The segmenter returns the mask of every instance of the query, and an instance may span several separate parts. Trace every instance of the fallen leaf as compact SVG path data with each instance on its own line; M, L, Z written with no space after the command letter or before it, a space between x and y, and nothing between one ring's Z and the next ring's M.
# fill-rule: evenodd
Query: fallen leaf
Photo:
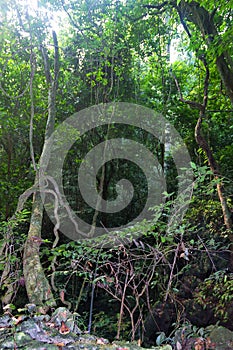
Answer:
M17 325L21 322L23 321L23 317L21 315L16 319L15 324L16 325Z
M60 298L63 303L64 303L65 296L65 292L66 291L62 290L60 292Z
M194 349L197 350L205 350L205 340L202 338L197 338L194 344Z
M67 334L71 331L70 330L66 325L64 321L61 321L61 326L59 330L59 333L63 334Z
M98 338L96 342L97 344L102 345L100 344L105 344L105 340L102 338Z
M206 342L206 350L211 349L215 349L216 347L216 343L213 343L209 337L207 337Z

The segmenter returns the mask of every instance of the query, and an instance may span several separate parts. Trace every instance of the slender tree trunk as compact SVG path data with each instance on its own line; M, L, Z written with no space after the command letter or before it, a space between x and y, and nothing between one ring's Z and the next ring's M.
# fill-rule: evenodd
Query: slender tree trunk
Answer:
M40 261L39 252L41 241L41 230L43 215L43 204L39 193L35 193L33 197L32 215L31 216L30 226L26 243L25 244L23 262L23 268L25 283L29 300L30 302L43 307L44 304L49 307L55 306L55 301L49 284Z
M188 2L190 1L181 0L178 6L174 6L177 8L182 24L188 35L191 39L192 36L184 20L186 20L196 25L199 30L209 49L213 50L213 42L215 41L217 45L221 46L221 40L214 22L215 10L211 13L195 1ZM203 104L199 104L200 115L195 128L195 137L198 144L204 151L208 158L209 165L214 174L216 179L221 180L219 169L218 165L215 160L212 152L207 142L201 133L202 121L204 117L208 98L208 86L209 72L203 57L199 57L205 64L207 71L207 76L204 89L204 99ZM226 48L226 51L219 53L216 52L215 61L217 69L232 105L233 107L233 61ZM231 260L230 262L231 268L233 271L233 245L232 222L231 212L228 206L223 186L220 180L217 184L217 191L221 206L225 225L229 232L229 236L231 243Z
M231 242L230 250L231 252L230 263L230 267L233 271L233 244L232 225L231 212L228 206L220 174L218 165L215 159L211 149L208 143L202 134L201 131L202 122L204 118L208 100L209 75L209 69L205 58L203 57L199 59L203 62L206 70L206 75L204 85L203 103L196 102L184 99L178 82L176 78L175 79L176 85L178 90L180 94L180 100L185 103L186 103L192 107L199 110L199 117L195 129L195 137L196 141L206 154L208 161L210 167L214 175L216 180L220 180L217 183L217 191L218 195L221 205L223 215L224 223L226 227L229 232L229 238Z
M41 231L43 216L43 203L39 192L36 192L33 197L32 213L28 235L25 245L23 260L23 269L26 289L28 296L30 302L40 306L42 310L46 311L47 307L55 306L56 304L51 288L47 279L40 261L39 250L41 242ZM53 32L54 54L54 77L52 77L49 62L47 51L42 47L41 51L43 57L46 80L48 85L48 116L45 134L45 138L41 158L42 159L47 152L48 142L47 142L54 130L55 118L56 95L58 84L59 62L59 55L57 37L55 32ZM35 187L38 182L38 173L35 180Z
M195 137L197 142L199 146L203 149L207 156L209 165L211 169L214 174L216 180L220 180L220 181L217 182L217 191L222 210L223 215L224 223L226 227L229 231L229 238L231 242L230 249L231 253L230 262L230 268L233 272L233 242L232 225L231 212L228 206L226 198L224 191L224 188L222 183L218 165L216 162L212 152L207 142L201 133L202 117L203 117L202 112L200 112L200 116L197 122L195 129Z
M220 174L219 170L218 165L215 160L212 152L207 142L203 136L201 134L202 116L200 116L196 125L195 130L195 137L198 144L205 152L207 156L209 165L214 174L215 178L219 180L220 178ZM232 227L231 212L227 204L226 198L224 192L224 188L221 182L217 182L217 190L218 196L221 204L223 215L225 227L230 231Z
M196 25L200 31L209 48L213 50L213 42L215 39L216 45L221 45L221 39L218 34L214 21L214 12L211 13L194 1L189 2L184 0L182 0L177 8L183 25L185 25L184 20L186 19ZM233 107L233 61L226 47L226 51L219 54L216 51L216 56L215 60L216 66L226 90L228 96ZM187 27L185 29L187 32ZM189 33L190 37L192 35ZM210 47L212 44L212 48Z

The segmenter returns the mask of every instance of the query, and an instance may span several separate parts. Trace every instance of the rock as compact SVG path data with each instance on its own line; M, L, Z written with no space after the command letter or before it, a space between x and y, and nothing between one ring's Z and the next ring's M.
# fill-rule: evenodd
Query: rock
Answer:
M156 340L158 336L158 333L164 332L165 334L169 334L172 330L172 326L176 319L176 311L173 303L164 303L166 304L159 303L152 311L152 313L148 315L145 321L144 327L145 327L144 341L146 345L150 345L155 344Z
M10 316L9 314L5 314L7 315L2 315L4 316L0 317L0 328L5 327L9 327L13 325L13 321Z
M32 314L36 312L37 310L37 308L35 304L29 303L30 304L26 304L25 306L29 313L30 314Z
M64 322L67 327L68 327L70 331L76 334L81 334L81 331L78 326L78 316L80 316L76 313L71 313L67 308L63 307L60 307L56 309L52 315L51 320L51 322L53 322L59 327L61 327L62 323Z
M4 342L0 342L0 348L3 349L11 349L18 348L22 347L30 341L31 341L31 337L28 335L22 332L17 332L19 333L15 333L14 337L12 336L11 336L3 341Z
M51 317L48 315L34 315L34 309L30 316L24 316L22 315L16 319L13 316L7 315L0 317L0 323L2 327L0 330L0 350L10 349L29 350L56 350L60 349L65 350L145 350L146 348L138 346L136 342L130 342L120 341L110 345L109 340L89 334L79 334L71 332L77 325L77 314L73 314L67 309L63 307L56 310ZM165 345L151 348L155 350L172 350L171 345ZM61 332L64 325L65 322L67 327L69 327L69 331L66 333Z
M63 307L58 307L53 313L51 317L51 322L53 322L59 326L61 326L61 321L66 322L68 318L72 317L72 314L67 308Z
M211 331L209 336L211 340L211 342L216 344L216 350L232 350L233 348L233 332L226 328L221 326L215 328Z
M112 349L110 350L116 349L116 350L120 349L131 350L144 350L148 349L137 345L136 343L132 342L131 343L122 341L114 341L113 345L117 347L115 348L109 348L109 350ZM172 350L172 346L170 345L160 345L162 346L158 346L150 348L152 350ZM107 350L107 348L105 349Z
M183 302L183 306L185 307L185 317L190 323L190 324L194 325L198 327L206 327L211 324L215 324L217 322L214 316L214 313L212 309L207 305L206 304L205 308L196 302L195 303L195 299L188 299Z
M29 343L24 347L21 349L26 350L57 350L59 349L58 346L51 344L43 344L40 342L34 341L30 343Z
M79 337L79 341L82 342L89 344L87 343L92 343L97 341L97 337L93 335L89 334L83 334Z
M36 315L33 317L36 322L43 322L41 321L45 322L48 322L50 320L50 316L48 315Z
M26 320L20 324L17 328L17 330L25 333L29 335L32 339L36 339L38 334L43 333L45 333L39 324L32 318Z

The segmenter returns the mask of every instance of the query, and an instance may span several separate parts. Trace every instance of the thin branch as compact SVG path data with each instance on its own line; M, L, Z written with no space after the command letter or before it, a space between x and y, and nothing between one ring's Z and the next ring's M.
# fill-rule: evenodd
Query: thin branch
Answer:
M54 77L53 82L55 86L54 88L56 89L57 88L59 72L59 48L58 43L57 36L55 31L52 31L53 40L54 46Z
M35 61L35 57L33 51L31 51L30 61L31 69L30 89L30 95L31 109L30 126L29 131L29 135L30 153L33 166L35 173L37 170L37 168L35 160L33 142L33 124L35 111L34 106L33 84L33 81L35 73L35 65L36 65Z
M175 253L171 270L169 280L167 287L166 293L165 295L164 302L166 302L169 294L172 283L173 276L174 272L174 270L176 263L178 255L178 254L180 247L180 243L178 243L177 246Z
M24 193L20 195L18 202L17 209L16 208L16 213L22 211L25 203L29 197L33 194L38 191L39 187L38 183L35 183L32 187L28 188Z
M181 23L189 38L193 37L192 36L186 23L182 15L182 13L179 8L180 7L176 6L175 7L178 13L180 20Z
M178 81L175 75L172 72L172 75L174 79L180 98L180 101L187 104L192 108L198 109L198 110L202 111L204 106L201 103L189 100L185 100L183 97L183 95Z
M42 54L44 67L45 75L47 84L50 85L52 81L52 79L50 71L49 59L47 51L43 45L41 45L40 49Z
M205 57L204 55L198 58L202 61L205 68L206 73L205 78L204 85L203 100L203 104L204 114L206 109L208 101L208 93L209 83L210 75L209 68Z
M168 1L166 1L158 5L142 5L142 7L149 9L153 9L160 10L165 7L168 3Z
M212 264L214 271L217 271L217 269L211 256L205 244L199 235L198 236L199 239L203 245L210 260Z

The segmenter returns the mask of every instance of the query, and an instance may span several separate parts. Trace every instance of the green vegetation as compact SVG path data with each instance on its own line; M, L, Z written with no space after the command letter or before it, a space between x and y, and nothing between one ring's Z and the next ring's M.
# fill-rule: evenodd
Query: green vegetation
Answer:
M233 194L233 32L232 27L233 1L182 1L129 0L82 0L78 1L40 0L33 6L33 2L12 0L7 2L0 0L0 199L0 290L2 307L11 303L14 314L28 302L36 304L41 312L47 312L56 306L65 306L80 314L80 329L112 339L142 340L146 343L159 345L184 324L188 322L197 330L217 322L232 329L233 255L233 235L232 230ZM166 118L180 134L189 152L194 178L190 196L179 196L179 173L167 143L139 127L117 123L96 127L78 137L66 156L63 168L64 193L71 209L95 230L99 227L106 228L106 235L92 240L72 241L60 229L64 218L60 215L61 195L54 184L52 192L45 194L56 202L54 213L56 224L51 221L44 209L38 185L40 162L47 161L50 137L58 126L73 114L95 105L103 105L110 102L127 102L147 107ZM167 190L163 192L164 203L151 208L154 217L119 231L117 244L110 247L105 243L114 236L114 231L109 235L109 230L125 225L138 216L145 205L149 191L146 176L138 165L128 160L115 157L97 169L96 189L105 201L114 201L119 194L124 197L124 187L118 187L120 179L126 179L133 184L134 192L131 203L118 213L108 213L104 207L91 208L83 198L79 186L79 170L88 152L104 141L123 137L142 143L159 162L157 171L164 174ZM176 202L187 210L180 223L173 207Z

